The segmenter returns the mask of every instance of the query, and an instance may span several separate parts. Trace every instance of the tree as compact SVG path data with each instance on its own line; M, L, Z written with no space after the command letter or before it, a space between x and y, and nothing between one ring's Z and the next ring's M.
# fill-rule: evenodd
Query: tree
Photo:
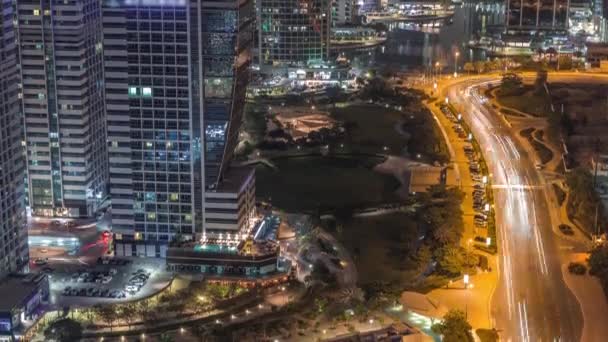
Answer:
M64 318L53 322L44 330L44 335L46 340L52 340L60 342L66 342L77 341L81 339L83 330L81 324L74 320L68 318Z
M112 328L113 322L116 320L117 314L116 310L111 306L107 305L98 305L93 308L95 309L96 313L101 319L103 321L110 325L110 328Z
M120 306L119 312L119 316L122 320L126 322L130 330L130 327L132 323L136 318L136 316L138 312L138 307L136 303L127 303L125 304Z
M494 70L498 67L498 63L497 62L492 60L489 60L484 63L484 67L486 71L490 71Z
M469 75L472 71L473 73L475 70L474 64L470 62L466 62L463 67L463 70L467 72Z
M571 56L563 55L564 56L559 56L557 60L558 61L557 66L557 70L571 70L573 66L572 56L571 58Z
M522 78L518 75L514 73L505 73L502 77L500 88L500 95L505 96L512 96L520 94L523 90L523 83Z
M327 307L328 301L325 297L321 297L323 298L316 298L315 301L315 306L317 307L317 311L320 313L324 312L325 308Z
M463 254L459 247L451 246L445 246L440 248L435 251L435 256L439 273L444 274L450 276L459 276L462 272L464 261Z
M583 167L578 167L566 175L566 182L570 190L569 200L567 207L568 214L578 220L587 231L593 234L596 233L597 228L596 223L596 213L598 226L603 227L605 222L601 201L594 188L593 176L590 171Z
M149 299L145 299L140 301L137 303L137 314L141 319L145 321L150 311L150 301Z
M442 322L432 325L432 331L443 336L442 342L473 342L474 340L471 330L472 329L471 325L467 322L465 313L460 310L450 310L445 315Z
M592 250L589 259L589 264L590 268L589 273L592 275L600 275L605 274L608 269L608 246L599 246Z
M534 93L537 95L541 95L545 93L545 87L547 80L548 74L547 76L547 71L543 69L541 69L537 71L536 77L534 85Z
M343 93L342 89L339 85L334 85L327 88L326 89L326 94L330 102L333 106L335 109L336 103L341 97Z
M476 70L478 74L484 72L485 68L485 62L481 61L476 61L474 64L475 70Z

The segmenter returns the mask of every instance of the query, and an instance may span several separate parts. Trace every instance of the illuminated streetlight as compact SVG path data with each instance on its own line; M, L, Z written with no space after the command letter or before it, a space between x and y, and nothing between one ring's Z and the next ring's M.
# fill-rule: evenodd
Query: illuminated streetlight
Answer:
M464 274L463 280L465 287L465 289L468 288L469 282L469 276L468 274Z
M449 102L449 100L447 96L445 99L445 103L448 104Z
M146 337L146 336L143 332L141 335L142 340L143 339L147 338Z
M454 77L457 77L457 69L459 53L457 50L455 53L455 58L454 73Z
M488 248L491 244L491 237L486 237L486 246L488 246Z
M487 176L484 175L482 179L482 181L484 185L487 184L488 180Z
M459 113L457 117L458 121L462 120L462 114Z

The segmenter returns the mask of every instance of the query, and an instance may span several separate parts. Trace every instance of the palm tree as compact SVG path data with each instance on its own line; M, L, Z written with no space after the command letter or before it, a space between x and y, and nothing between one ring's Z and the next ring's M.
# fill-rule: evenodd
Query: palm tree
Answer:
M468 62L464 64L463 69L465 71L470 75L471 72L475 71L475 68L473 64L474 63Z

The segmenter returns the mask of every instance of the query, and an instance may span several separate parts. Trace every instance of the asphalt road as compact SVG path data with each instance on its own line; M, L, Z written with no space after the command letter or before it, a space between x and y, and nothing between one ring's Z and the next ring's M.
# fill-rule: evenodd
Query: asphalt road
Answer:
M553 232L551 215L555 215L554 208L548 204L546 185L535 166L535 157L528 154L515 136L517 132L512 131L498 113L489 106L477 92L476 88L496 79L489 77L454 84L447 89L448 100L460 110L471 128L482 149L490 170L494 187L495 209L498 229L499 249L500 279L492 300L491 311L502 341L580 341L583 321L580 305L565 284L561 272L561 255L565 242Z

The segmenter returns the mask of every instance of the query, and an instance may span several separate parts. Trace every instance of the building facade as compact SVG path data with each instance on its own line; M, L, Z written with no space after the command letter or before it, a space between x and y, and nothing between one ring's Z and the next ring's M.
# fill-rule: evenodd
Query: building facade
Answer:
M185 239L196 239L205 235L208 224L235 223L234 218L214 217L206 213L206 193L221 188L235 148L244 105L246 88L249 78L254 13L252 0L209 1L193 0L103 0L103 17L106 100L108 124L108 145L110 164L110 190L112 201L112 226L117 255L166 256L168 242L178 235Z
M106 194L108 173L107 169L103 82L103 67L100 0L19 0L17 4L19 53L23 91L22 102L27 150L27 162L29 203L35 215L81 217L93 215Z
M532 29L545 30L564 30L568 29L569 11L570 0L538 0L534 1L514 0L506 0L506 13L505 17L507 29L524 29L528 30Z
M25 225L24 171L25 167L21 142L21 130L22 119L19 102L19 80L15 34L13 27L13 18L14 14L11 0L0 0L0 236L0 278L11 272L19 270L28 265L28 255L27 232Z
M333 26L339 25L352 24L355 22L356 11L355 2L354 0L336 0L332 2L332 15L331 17Z
M310 62L329 61L330 33L332 2L328 0L260 0L256 2L259 61L260 65L304 65Z

